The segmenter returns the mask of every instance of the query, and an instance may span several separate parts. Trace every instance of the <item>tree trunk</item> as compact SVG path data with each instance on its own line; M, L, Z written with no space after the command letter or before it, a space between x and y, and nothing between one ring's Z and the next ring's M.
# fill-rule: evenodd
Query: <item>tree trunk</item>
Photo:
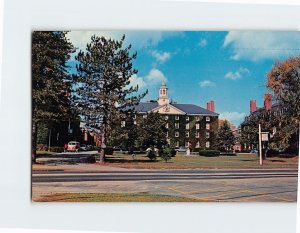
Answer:
M31 151L32 159L32 163L35 164L36 162L36 156L37 140L37 123L33 121L32 124L32 146Z
M105 156L106 140L106 124L105 119L104 117L104 122L102 136L102 140L100 152L100 156L99 161L100 163L104 163L105 161Z
M99 161L100 163L104 163L105 161L105 149L103 148L101 148L100 153L100 157Z

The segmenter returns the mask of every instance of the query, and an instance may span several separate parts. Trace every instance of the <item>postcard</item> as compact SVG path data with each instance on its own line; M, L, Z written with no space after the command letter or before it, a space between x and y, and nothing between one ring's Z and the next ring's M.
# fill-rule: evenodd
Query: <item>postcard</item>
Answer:
M299 150L300 97L300 32L272 31L32 31L32 200L36 202L296 202Z

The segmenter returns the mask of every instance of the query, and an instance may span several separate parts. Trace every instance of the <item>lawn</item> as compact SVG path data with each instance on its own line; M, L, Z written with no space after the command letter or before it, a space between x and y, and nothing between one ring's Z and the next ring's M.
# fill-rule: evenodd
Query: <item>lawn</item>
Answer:
M41 202L196 202L196 199L167 195L162 195L146 193L63 193L59 194L48 195L34 201Z
M264 169L269 168L298 168L298 156L290 157L271 157L264 161L264 165L262 166L259 165L259 159L257 155L251 154L238 154L235 156L226 156L208 157L196 155L194 156L185 156L184 153L179 153L168 162L163 161L158 157L157 161L152 162L147 158L145 154L137 154L133 160L132 155L124 154L119 152L115 152L114 155L108 155L106 165L117 167L127 168L146 169L197 169L195 168L204 169L236 169L251 168L255 169L262 168Z

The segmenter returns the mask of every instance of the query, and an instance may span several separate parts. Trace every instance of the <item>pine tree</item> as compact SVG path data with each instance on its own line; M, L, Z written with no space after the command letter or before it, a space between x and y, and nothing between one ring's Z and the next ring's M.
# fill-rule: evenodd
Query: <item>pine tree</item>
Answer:
M49 124L54 121L59 121L70 116L71 112L70 91L71 86L70 83L70 77L67 70L67 62L70 58L70 54L74 52L74 47L68 40L66 37L67 32L62 31L58 32L48 31L35 31L32 35L32 160L34 164L36 160L37 131L40 123Z
M138 104L141 99L147 94L134 95L138 90L138 86L134 87L130 86L130 77L139 72L133 66L133 61L138 57L136 53L130 54L131 45L123 47L125 36L119 41L93 35L91 38L91 42L87 44L86 51L80 51L75 59L80 63L77 66L78 77L77 82L77 95L78 99L76 101L78 110L85 120L87 125L92 126L96 130L102 134L102 145L106 145L111 129L113 121L120 111L126 111L131 106ZM100 155L100 162L104 162L105 158L105 151L102 147Z
M233 146L235 142L235 139L231 129L228 121L225 120L223 125L220 126L217 136L217 140L216 141L218 149L227 151L232 149Z

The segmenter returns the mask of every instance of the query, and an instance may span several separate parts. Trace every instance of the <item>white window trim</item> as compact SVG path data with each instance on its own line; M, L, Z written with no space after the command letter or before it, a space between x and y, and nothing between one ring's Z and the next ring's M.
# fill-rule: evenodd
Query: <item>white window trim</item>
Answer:
M208 123L206 123L206 129L209 130L210 130L210 124Z
M200 124L198 123L196 123L196 129L200 129Z

